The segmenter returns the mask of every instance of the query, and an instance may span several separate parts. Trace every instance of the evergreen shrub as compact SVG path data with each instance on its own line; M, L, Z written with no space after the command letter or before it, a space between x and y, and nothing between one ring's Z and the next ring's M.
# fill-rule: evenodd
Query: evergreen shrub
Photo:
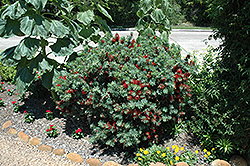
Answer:
M100 41L97 47L85 46L80 56L73 61L65 65L66 69L60 74L62 75L54 80L54 89L58 96L57 108L65 115L77 116L86 115L91 116L91 126L93 133L91 140L92 142L100 141L108 145L113 146L120 143L124 147L133 146L145 141L155 143L159 142L164 134L167 135L184 114L181 109L190 96L190 88L188 79L192 71L194 64L188 55L185 59L181 59L180 49L174 45L170 46L158 37L152 36L143 37L139 36L136 41L132 36L120 38L117 33L114 38L106 36Z

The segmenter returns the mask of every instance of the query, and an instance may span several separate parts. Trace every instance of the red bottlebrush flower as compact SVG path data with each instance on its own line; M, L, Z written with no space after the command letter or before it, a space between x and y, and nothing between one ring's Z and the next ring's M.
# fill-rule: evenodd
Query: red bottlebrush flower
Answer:
M83 96L84 95L88 92L85 92L83 89L82 91Z
M68 76L63 76L62 79L65 80L66 80L66 77Z
M51 113L51 111L49 110L47 110L46 113Z
M136 95L135 98L137 100L139 100L140 96L139 98L139 95Z
M101 40L102 43L105 43L105 40Z
M124 83L123 86L124 89L127 89L129 84Z
M109 56L109 52L108 53L107 51L106 56Z
M24 114L28 111L26 110L22 113Z
M53 130L53 127L52 129L53 125L50 125L50 130Z
M154 39L156 39L156 36L153 36Z
M165 85L161 84L158 86L158 88L163 89L165 88Z
M141 95L141 91L139 89L136 93L137 95Z
M177 65L176 64L173 68L173 70L177 69Z
M117 32L115 35L115 40L118 41L119 41L119 34Z
M1 82L1 84L4 84L4 82Z
M76 71L75 74L78 74L78 71Z
M79 127L77 131L76 129L76 133L78 133L82 132L82 131Z
M180 68L179 70L178 68L177 73L182 74L182 70Z
M123 65L119 65L119 69L122 69Z
M152 65L154 66L158 65L156 63L152 62Z
M137 84L137 80L133 79L133 83L136 84Z
M49 132L51 130L47 129L46 128L46 132Z
M138 64L135 64L136 68L140 69L140 68Z
M133 98L132 96L128 96L127 99L131 101Z
M124 40L121 40L121 44L124 44Z
M148 58L148 55L144 55L146 56L143 56L143 58Z
M15 103L16 105L16 101L12 101L13 106Z
M116 41L115 37L114 39L113 37L112 42L115 43Z
M189 77L190 76L190 72L189 74L188 72L184 74L185 77Z
M129 93L131 96L133 92L133 90L130 90Z
M137 46L137 47L141 47L141 46L140 42Z
M9 92L10 92L10 89L6 90Z
M55 85L58 87L58 86L61 87L61 85L59 84Z
M187 96L190 97L193 95L189 93L188 94L187 92Z
M41 79L41 76L36 77L39 79Z
M1 101L3 99L1 98L0 98Z

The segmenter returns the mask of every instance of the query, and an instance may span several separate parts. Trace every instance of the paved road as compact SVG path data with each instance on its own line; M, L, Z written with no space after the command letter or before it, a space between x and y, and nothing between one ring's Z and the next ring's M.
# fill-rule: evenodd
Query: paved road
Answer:
M212 31L204 30L181 30L175 29L171 32L170 37L170 43L174 43L180 45L182 49L182 55L184 55L184 57L187 53L191 53L194 51L204 52L207 47L206 42L210 45L216 47L219 45L219 41L212 40L210 41L207 40L208 38L212 33ZM22 38L20 37L11 37L13 38L3 39L0 38L0 50L3 50L11 46L14 46L18 44ZM135 31L112 31L113 34L118 33L122 36L130 35L131 32L133 32L135 39L138 35L139 34ZM60 57L55 58L60 62L63 62L64 58ZM80 49L82 47L80 47L76 49ZM54 58L53 56L50 57Z

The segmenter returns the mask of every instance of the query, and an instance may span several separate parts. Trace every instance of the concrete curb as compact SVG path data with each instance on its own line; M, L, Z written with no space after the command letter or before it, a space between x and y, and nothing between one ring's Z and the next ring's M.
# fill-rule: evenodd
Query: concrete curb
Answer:
M213 30L209 30L197 29L173 29L170 31L177 32L213 32ZM112 28L111 31L136 31L136 29L134 28Z

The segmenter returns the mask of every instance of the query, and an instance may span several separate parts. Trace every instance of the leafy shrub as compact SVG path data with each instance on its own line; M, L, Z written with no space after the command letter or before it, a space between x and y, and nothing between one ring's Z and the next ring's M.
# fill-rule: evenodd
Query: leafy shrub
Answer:
M206 147L211 148L215 148L215 155L219 158L223 158L225 159L237 150L242 152L246 152L249 140L246 136L249 134L249 130L244 130L249 128L249 120L247 117L249 116L249 112L244 112L234 111L229 108L228 98L230 98L229 94L227 94L226 83L221 80L220 75L226 70L219 66L221 62L221 58L219 58L218 53L213 51L212 47L205 55L203 60L203 64L199 66L199 71L191 77L192 96L191 99L193 103L190 108L186 108L187 112L188 122L191 132L198 136L201 142L203 142Z
M163 163L167 165L173 165L176 163L181 162L185 162L189 165L194 165L196 164L198 159L195 153L190 151L191 150L187 150L185 146L180 147L176 145L172 145L171 147L162 148L164 147L156 146L155 144L151 147L150 147L147 149L140 148L139 152L137 152L135 159L135 160L139 165L140 166L147 166L151 164L149 163L154 163L159 162Z
M14 79L16 71L15 67L11 67L3 65L0 61L0 77L1 81L3 81L13 83L15 82Z
M181 60L180 49L174 45L169 46L157 37L139 37L136 42L131 36L120 39L117 33L114 38L104 37L96 48L86 46L78 58L65 66L69 72L63 71L61 76L54 80L55 90L60 99L57 103L57 108L66 114L81 116L79 115L90 114L92 118L92 122L91 127L93 131L92 141L100 141L104 142L108 145L113 146L117 143L126 147L139 144L141 141L158 142L163 133L170 132L175 124L184 113L180 110L185 103L185 99L191 96L188 78L193 67L193 62L189 60L189 55L185 60Z

